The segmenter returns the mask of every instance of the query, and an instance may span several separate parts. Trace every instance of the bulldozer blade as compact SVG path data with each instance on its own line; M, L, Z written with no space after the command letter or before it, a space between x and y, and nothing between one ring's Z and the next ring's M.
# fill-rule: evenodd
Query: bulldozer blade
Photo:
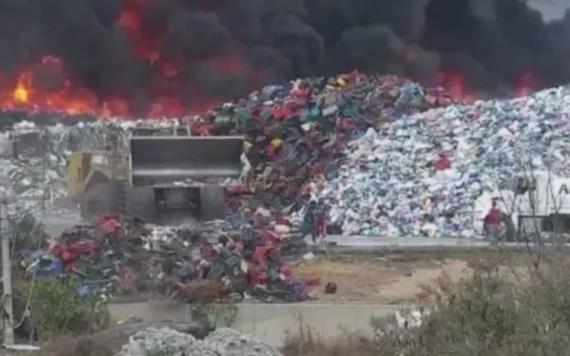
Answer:
M198 181L208 178L238 178L241 172L241 157L243 150L243 137L226 136L214 137L182 137L178 136L158 137L132 137L130 141L131 181L133 186L148 186L170 184L181 181L190 180Z

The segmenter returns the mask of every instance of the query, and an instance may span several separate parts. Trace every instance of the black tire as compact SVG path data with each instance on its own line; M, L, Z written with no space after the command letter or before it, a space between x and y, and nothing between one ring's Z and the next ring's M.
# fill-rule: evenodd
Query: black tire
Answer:
M95 221L98 216L105 214L116 213L120 203L120 197L117 192L113 183L109 182L101 182L90 185L86 188L81 199L81 215L83 219L90 222Z
M140 218L147 222L152 223L157 223L157 218L156 209L154 193L152 189L146 188L132 188L128 193L128 198L127 211L129 216L136 217Z
M205 186L201 187L200 194L201 214L200 215L201 220L206 221L225 218L225 190L223 187L215 186Z

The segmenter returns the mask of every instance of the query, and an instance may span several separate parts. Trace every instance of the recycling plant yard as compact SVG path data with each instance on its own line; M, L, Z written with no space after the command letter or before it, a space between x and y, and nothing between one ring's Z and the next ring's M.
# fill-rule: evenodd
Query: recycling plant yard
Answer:
M5 208L16 227L41 229L43 217L52 217L44 225L49 230L54 215L74 223L45 238L40 248L18 250L16 258L24 280L74 278L81 294L118 302L146 302L159 299L191 304L221 301L275 303L305 302L406 304L422 293L422 285L435 285L443 274L457 280L470 271L469 258L449 256L388 254L349 258L344 252L335 252L334 236L317 237L315 245L304 225L311 201L327 206L326 231L357 241L365 237L379 241L395 236L402 239L423 238L485 241L489 239L480 226L498 188L516 195L513 176L527 172L521 157L533 157L529 163L536 172L550 169L558 179L564 179L564 168L568 91L563 88L549 89L524 98L467 104L456 102L442 89L432 89L392 76L371 76L353 73L329 78L300 80L264 88L235 103L228 103L201 116L163 120L131 120L57 117L58 124L46 124L46 114L26 115L4 129L2 177ZM184 149L202 151L210 160L182 153ZM203 148L208 143L233 152ZM481 209L480 197L490 196ZM212 176L203 176L202 171L213 172Z
M228 1L134 0L13 2L0 0L0 240L2 244L2 341L6 351L52 356L291 355L439 355L445 346L472 354L496 355L553 354L570 344L565 338L570 322L552 316L566 309L564 288L570 230L570 74L568 63L570 16L567 6L520 0L410 1L364 0L350 7L335 1L232 0ZM520 334L535 342L518 342Z

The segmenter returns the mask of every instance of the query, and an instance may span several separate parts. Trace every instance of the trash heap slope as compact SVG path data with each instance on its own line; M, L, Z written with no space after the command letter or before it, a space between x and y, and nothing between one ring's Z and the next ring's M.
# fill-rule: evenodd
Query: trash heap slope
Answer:
M0 191L9 196L24 196L29 198L24 205L28 210L38 206L45 206L44 202L65 196L66 157L74 150L103 150L111 144L125 147L128 134L137 127L187 127L195 135L244 135L247 141L248 153L255 174L251 186L264 201L265 205L280 209L299 201L299 191L312 177L335 170L347 142L367 129L409 114L448 104L452 101L442 89L428 89L402 78L391 76L372 76L352 73L328 78L312 78L268 86L245 97L225 104L201 116L164 120L109 120L97 121L90 117L83 118L61 117L59 121L52 115L29 114L2 112L0 118L2 122L15 122L9 133L17 135L30 132L37 134L40 147L30 152L21 152L19 160L12 159L8 131L0 135L0 162L4 168L0 171L0 176L5 184L0 184Z
M346 160L335 176L330 178L317 195L329 203L332 222L342 226L343 234L397 236L471 236L476 233L473 211L476 199L486 192L508 188L518 174L533 171L549 171L566 178L570 173L568 162L570 155L570 89L556 88L539 92L531 96L513 100L476 102L472 105L454 105L401 118L385 125L376 131L371 129L362 137L348 144Z

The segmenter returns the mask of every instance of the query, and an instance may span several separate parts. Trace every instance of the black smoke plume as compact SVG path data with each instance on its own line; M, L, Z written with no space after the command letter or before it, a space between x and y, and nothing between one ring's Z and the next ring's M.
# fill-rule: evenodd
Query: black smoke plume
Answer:
M61 57L66 70L73 73L74 81L103 98L116 95L128 98L134 109L144 113L148 99L158 95L179 95L189 104L198 97L229 98L240 95L264 83L303 76L323 75L356 69L362 71L399 74L433 84L438 80L438 72L449 70L462 73L471 89L479 93L508 95L519 77L532 72L541 87L565 83L570 80L570 12L561 20L548 24L543 21L540 13L529 8L523 0L196 0L0 0L0 85L16 80L14 76L22 67L36 63L45 53ZM141 45L120 19L125 10L131 8L139 17L138 36L155 47L158 53L153 58L141 53ZM177 66L176 72L165 76L165 64L171 61Z

